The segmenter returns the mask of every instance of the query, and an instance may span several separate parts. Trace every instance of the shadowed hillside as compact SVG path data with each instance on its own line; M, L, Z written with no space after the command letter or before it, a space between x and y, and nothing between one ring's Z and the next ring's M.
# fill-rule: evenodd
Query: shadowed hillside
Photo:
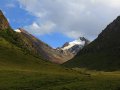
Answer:
M96 39L90 44L81 50L76 56L76 57L64 64L66 66L74 68L75 67L83 67L91 69L102 70L120 70L120 39L119 41L120 37L120 17L116 17L118 18L115 20L104 29L106 30L103 30L101 34L100 33L97 39Z

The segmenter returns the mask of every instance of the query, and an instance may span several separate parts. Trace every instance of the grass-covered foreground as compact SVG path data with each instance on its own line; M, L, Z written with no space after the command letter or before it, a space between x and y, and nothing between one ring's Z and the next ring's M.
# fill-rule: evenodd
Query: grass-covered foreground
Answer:
M33 71L25 70L27 71L21 70L0 70L0 90L120 90L120 73L115 72L113 73L102 73L104 72L98 73L94 73L90 75L84 74L71 73L58 72L60 73L55 72L51 73L44 73L40 71Z

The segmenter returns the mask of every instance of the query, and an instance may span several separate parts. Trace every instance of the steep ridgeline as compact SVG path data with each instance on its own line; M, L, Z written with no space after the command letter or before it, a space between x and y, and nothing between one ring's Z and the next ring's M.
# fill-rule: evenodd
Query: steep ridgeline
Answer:
M6 29L10 27L8 22L4 15L3 14L1 10L0 11L0 30Z
M36 57L42 58L36 54L34 48L33 49L29 42L27 38L20 34L15 32L10 26L9 23L3 14L1 10L0 12L0 36L1 40L4 39L8 42L12 44L17 47L18 47L26 54L30 54Z
M76 67L80 67L92 69L101 70L120 70L120 39L119 41L120 37L120 15L119 17L106 27L105 30L102 31L102 33L100 33L97 39L96 39L91 43L85 47L71 60L63 64L66 66L74 68Z

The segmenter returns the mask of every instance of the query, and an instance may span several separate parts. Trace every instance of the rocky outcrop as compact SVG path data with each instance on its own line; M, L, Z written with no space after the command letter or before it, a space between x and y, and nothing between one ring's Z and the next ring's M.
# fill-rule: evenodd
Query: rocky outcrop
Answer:
M10 27L8 22L4 15L3 14L1 10L0 11L0 30L2 30L6 29Z

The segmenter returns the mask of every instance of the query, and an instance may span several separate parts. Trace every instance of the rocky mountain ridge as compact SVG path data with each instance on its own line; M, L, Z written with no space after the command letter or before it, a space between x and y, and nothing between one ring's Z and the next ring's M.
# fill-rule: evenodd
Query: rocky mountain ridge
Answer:
M10 26L7 19L6 18L3 14L1 10L0 11L0 30L6 29L11 27Z

